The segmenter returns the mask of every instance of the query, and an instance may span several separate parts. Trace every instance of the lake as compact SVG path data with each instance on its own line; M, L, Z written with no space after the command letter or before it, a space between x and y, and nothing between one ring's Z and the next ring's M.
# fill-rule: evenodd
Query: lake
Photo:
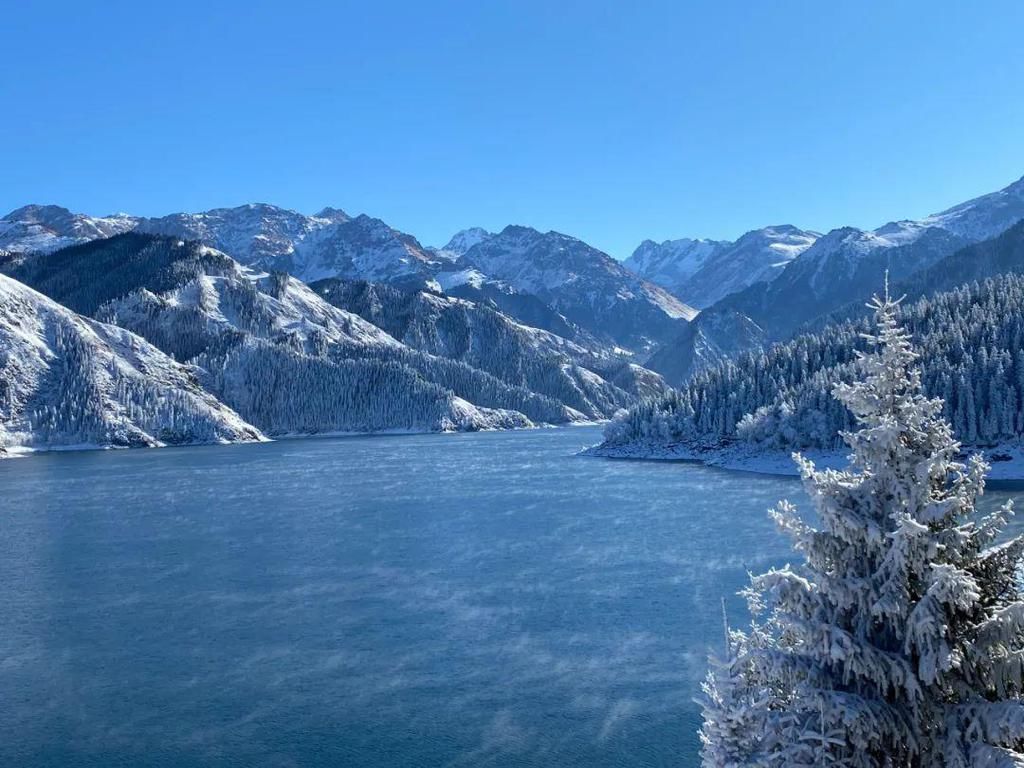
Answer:
M599 429L587 427L498 433L309 439L258 445L49 454L0 464L0 766L232 766L694 766L698 761L696 694L709 648L722 647L721 597L727 597L733 621L743 621L742 606L734 596L747 572L783 563L793 556L764 513L779 497L802 498L795 480L723 471L690 464L614 461L573 455L599 438ZM1015 490L1009 487L985 496L988 507Z

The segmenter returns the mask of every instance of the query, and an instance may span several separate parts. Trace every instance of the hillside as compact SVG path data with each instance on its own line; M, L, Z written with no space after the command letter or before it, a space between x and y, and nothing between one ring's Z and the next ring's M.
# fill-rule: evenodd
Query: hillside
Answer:
M174 361L155 347L126 330L83 317L10 278L0 274L0 452L68 447L131 447L262 440L261 432L200 387L201 370Z
M656 452L672 445L710 452L737 441L765 450L832 449L839 445L839 432L850 427L849 414L831 395L831 386L850 377L850 364L868 326L866 318L837 324L774 346L766 352L747 353L696 375L685 387L639 404L607 427L603 448L610 452ZM1019 440L1024 433L1024 276L1009 273L908 304L901 316L919 351L925 392L945 400L946 415L961 440L968 446L994 446Z
M421 308L440 301L456 313L467 313L480 320L477 348L493 349L500 337L486 335L504 330L518 341L519 358L470 357L424 342L440 316L427 314L418 345L404 343L356 313L331 304L300 281L282 273L260 273L240 265L216 249L176 238L132 233L25 259L13 271L69 306L136 332L179 360L195 361L207 372L203 383L215 394L269 434L396 429L434 430L500 428L605 418L643 394L662 389L656 375L605 362L611 383L594 370L579 367L567 354L552 355L560 347L576 349L570 342L536 329L524 328L492 310L481 310L466 302L376 286L377 295L420 297Z

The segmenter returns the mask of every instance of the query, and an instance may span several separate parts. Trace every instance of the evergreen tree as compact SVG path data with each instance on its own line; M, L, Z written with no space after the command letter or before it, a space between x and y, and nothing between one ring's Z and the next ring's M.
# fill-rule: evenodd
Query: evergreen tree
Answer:
M756 612L764 611L763 639L744 648L715 679L728 681L717 710L705 708L705 732L721 735L714 743L705 741L704 765L729 766L728 756L749 747L749 733L740 744L718 724L739 718L756 728L756 748L740 763L776 767L839 765L852 767L905 766L912 768L1024 765L1024 605L1015 570L1024 549L1022 537L994 546L1011 512L1009 504L984 518L975 513L987 468L978 457L965 465L956 461L959 446L942 414L943 401L924 397L909 336L897 323L898 302L875 299L876 330L865 337L869 351L857 356L858 381L836 386L835 395L851 411L859 428L843 435L851 451L852 469L820 471L796 454L803 482L818 515L816 527L801 519L786 501L772 513L804 558L802 567L773 570L754 578L749 595ZM761 707L762 716L750 717L751 706Z

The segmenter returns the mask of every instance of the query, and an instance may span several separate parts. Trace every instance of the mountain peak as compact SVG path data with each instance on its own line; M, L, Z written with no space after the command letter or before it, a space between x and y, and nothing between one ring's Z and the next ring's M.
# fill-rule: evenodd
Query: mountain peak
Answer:
M323 208L318 212L314 214L314 218L326 219L335 222L342 222L350 220L351 218L348 213L341 209L328 206Z
M28 204L12 211L2 218L6 221L16 221L36 223L44 223L51 220L68 218L74 215L70 210L61 206L41 204Z
M445 253L451 254L457 257L461 256L474 246L493 236L492 233L480 227L473 227L461 230L453 235L445 246L440 250Z

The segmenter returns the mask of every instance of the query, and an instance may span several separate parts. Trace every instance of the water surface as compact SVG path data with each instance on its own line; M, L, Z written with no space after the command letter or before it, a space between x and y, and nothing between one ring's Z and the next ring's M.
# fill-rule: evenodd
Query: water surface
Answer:
M708 648L721 643L720 599L742 586L745 572L785 562L792 554L764 515L777 498L801 496L795 481L690 465L578 458L573 453L599 438L594 428L497 433L296 440L263 445L44 455L0 464L0 766L232 766L697 766L695 695Z

